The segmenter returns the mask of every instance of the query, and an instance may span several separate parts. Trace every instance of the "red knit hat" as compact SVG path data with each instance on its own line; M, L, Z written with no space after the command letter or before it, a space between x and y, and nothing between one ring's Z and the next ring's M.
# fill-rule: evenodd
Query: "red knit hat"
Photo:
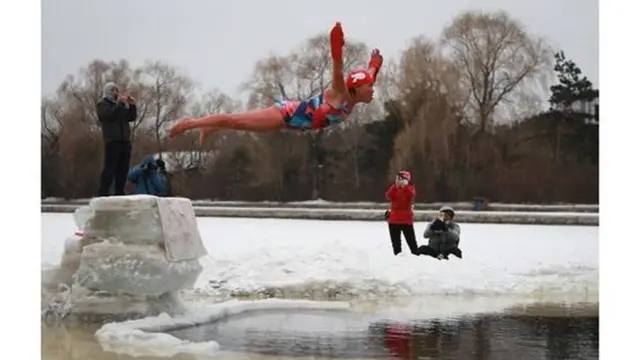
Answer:
M409 181L411 180L411 173L408 171L403 170L398 173L398 177L399 175L401 178L406 180Z
M374 84L374 79L369 73L369 72L363 69L358 69L349 73L346 80L346 87L349 89L358 87L363 85Z

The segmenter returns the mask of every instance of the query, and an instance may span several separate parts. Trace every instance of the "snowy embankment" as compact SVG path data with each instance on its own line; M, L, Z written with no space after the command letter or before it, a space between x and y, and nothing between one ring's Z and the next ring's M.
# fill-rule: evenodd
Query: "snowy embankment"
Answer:
M243 208L299 208L318 209L356 209L383 210L388 208L388 202L334 202L319 199L321 200L313 200L293 202L273 202L269 201L257 202L233 201L199 200L192 200L192 204L196 207L220 207ZM490 203L485 211L516 212L554 212L587 213L599 213L599 204L520 204L498 203ZM471 202L458 202L448 203L439 202L435 203L417 203L413 206L415 210L436 210L444 205L449 205L460 211L470 211L474 210L474 204ZM76 199L68 200L57 198L48 198L41 201L41 205L61 205L68 206L87 205L90 199Z
M216 202L192 201L196 216L201 217L275 218L284 219L327 220L384 221L383 214L388 205L383 203L340 203L318 202L283 203L267 203ZM598 205L535 205L501 204L493 205L489 211L473 211L470 204L455 204L457 221L464 223L540 224L547 225L584 225L599 226ZM71 213L87 202L82 200L64 202L59 200L42 201L41 212L46 213ZM428 221L433 218L440 204L416 204L415 221Z

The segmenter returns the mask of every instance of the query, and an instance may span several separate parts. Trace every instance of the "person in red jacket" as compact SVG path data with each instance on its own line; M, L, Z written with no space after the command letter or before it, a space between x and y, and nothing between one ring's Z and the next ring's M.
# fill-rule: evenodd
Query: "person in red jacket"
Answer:
M385 196L391 203L391 208L387 218L390 236L394 255L398 254L402 251L401 246L401 234L403 234L412 254L419 255L413 223L413 203L416 193L415 188L411 182L411 174L407 171L400 171L397 175L394 182L387 190Z

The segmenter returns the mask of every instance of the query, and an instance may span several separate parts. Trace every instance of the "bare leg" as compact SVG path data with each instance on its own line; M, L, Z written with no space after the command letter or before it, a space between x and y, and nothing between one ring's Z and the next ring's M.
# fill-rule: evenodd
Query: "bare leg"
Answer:
M249 112L232 114L215 114L196 119L189 117L182 119L169 130L169 137L172 138L181 135L185 132L192 129L210 127L219 130L227 129L244 131L261 132L275 131L284 128L286 124L279 110L275 107L268 107L270 108L250 111Z

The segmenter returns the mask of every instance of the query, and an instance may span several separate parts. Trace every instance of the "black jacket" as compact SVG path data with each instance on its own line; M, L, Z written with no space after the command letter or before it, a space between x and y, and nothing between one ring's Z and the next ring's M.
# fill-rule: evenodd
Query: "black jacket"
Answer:
M135 121L137 116L137 109L135 105L127 105L119 101L117 102L113 102L109 99L103 98L96 104L97 113L102 131L104 142L115 141L131 141L131 128L129 123Z

